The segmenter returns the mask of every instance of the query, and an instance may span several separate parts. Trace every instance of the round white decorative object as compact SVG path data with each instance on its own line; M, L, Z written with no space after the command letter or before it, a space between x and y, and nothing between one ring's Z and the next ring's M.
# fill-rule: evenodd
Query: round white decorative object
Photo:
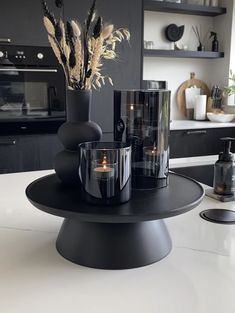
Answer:
M3 58L4 56L4 52L2 51L0 51L0 58Z

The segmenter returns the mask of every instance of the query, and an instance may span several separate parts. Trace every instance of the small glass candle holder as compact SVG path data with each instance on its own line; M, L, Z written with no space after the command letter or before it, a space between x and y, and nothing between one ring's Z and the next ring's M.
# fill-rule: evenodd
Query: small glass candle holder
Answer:
M80 151L80 160L79 175L83 188L85 201L92 204L101 205L113 205L128 202L131 196L131 149L130 145L120 142L87 142L79 145Z

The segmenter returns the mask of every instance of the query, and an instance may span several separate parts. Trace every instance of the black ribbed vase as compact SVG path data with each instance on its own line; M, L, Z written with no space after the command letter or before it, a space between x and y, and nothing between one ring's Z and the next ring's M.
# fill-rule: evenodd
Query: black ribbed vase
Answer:
M79 184L78 167L79 169L79 156L78 145L83 142L99 141L102 135L102 131L100 127L95 123L90 120L90 112L92 91L88 90L67 90L67 121L63 124L61 126L58 131L58 136L63 145L65 149L56 155L54 163L54 167L57 175L63 183L68 184Z

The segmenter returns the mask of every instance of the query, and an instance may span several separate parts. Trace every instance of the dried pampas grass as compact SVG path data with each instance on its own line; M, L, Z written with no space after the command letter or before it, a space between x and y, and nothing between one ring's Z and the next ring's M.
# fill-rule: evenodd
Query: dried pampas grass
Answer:
M117 44L125 40L130 41L130 33L126 28L115 29L113 24L107 24L103 25L103 19L99 16L96 18L95 10L96 0L94 0L90 9L83 28L79 24L76 20L67 21L66 26L61 18L57 21L54 16L49 10L45 0L42 3L44 14L43 21L48 35L48 39L56 57L64 70L69 89L85 89L100 88L104 85L106 80L112 85L113 85L112 79L108 76L101 74L103 64L102 59L112 60L118 57L115 50ZM57 7L61 8L63 4L63 1L57 1Z

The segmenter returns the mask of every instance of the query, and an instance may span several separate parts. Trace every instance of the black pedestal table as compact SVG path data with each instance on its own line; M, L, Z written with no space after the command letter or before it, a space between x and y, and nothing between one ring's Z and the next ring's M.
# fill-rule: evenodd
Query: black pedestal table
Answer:
M123 269L139 267L159 261L167 255L171 250L172 245L170 236L162 219L182 214L196 207L201 201L204 195L204 191L200 184L195 181L177 174L171 173L169 179L169 186L161 189L145 190L134 190L131 200L127 203L121 205L111 206L100 206L90 205L82 201L80 187L63 185L59 180L55 174L49 175L38 179L30 184L26 190L26 194L31 203L37 208L48 213L65 218L59 233L56 244L57 249L60 254L67 259L75 263L89 267L107 269Z

